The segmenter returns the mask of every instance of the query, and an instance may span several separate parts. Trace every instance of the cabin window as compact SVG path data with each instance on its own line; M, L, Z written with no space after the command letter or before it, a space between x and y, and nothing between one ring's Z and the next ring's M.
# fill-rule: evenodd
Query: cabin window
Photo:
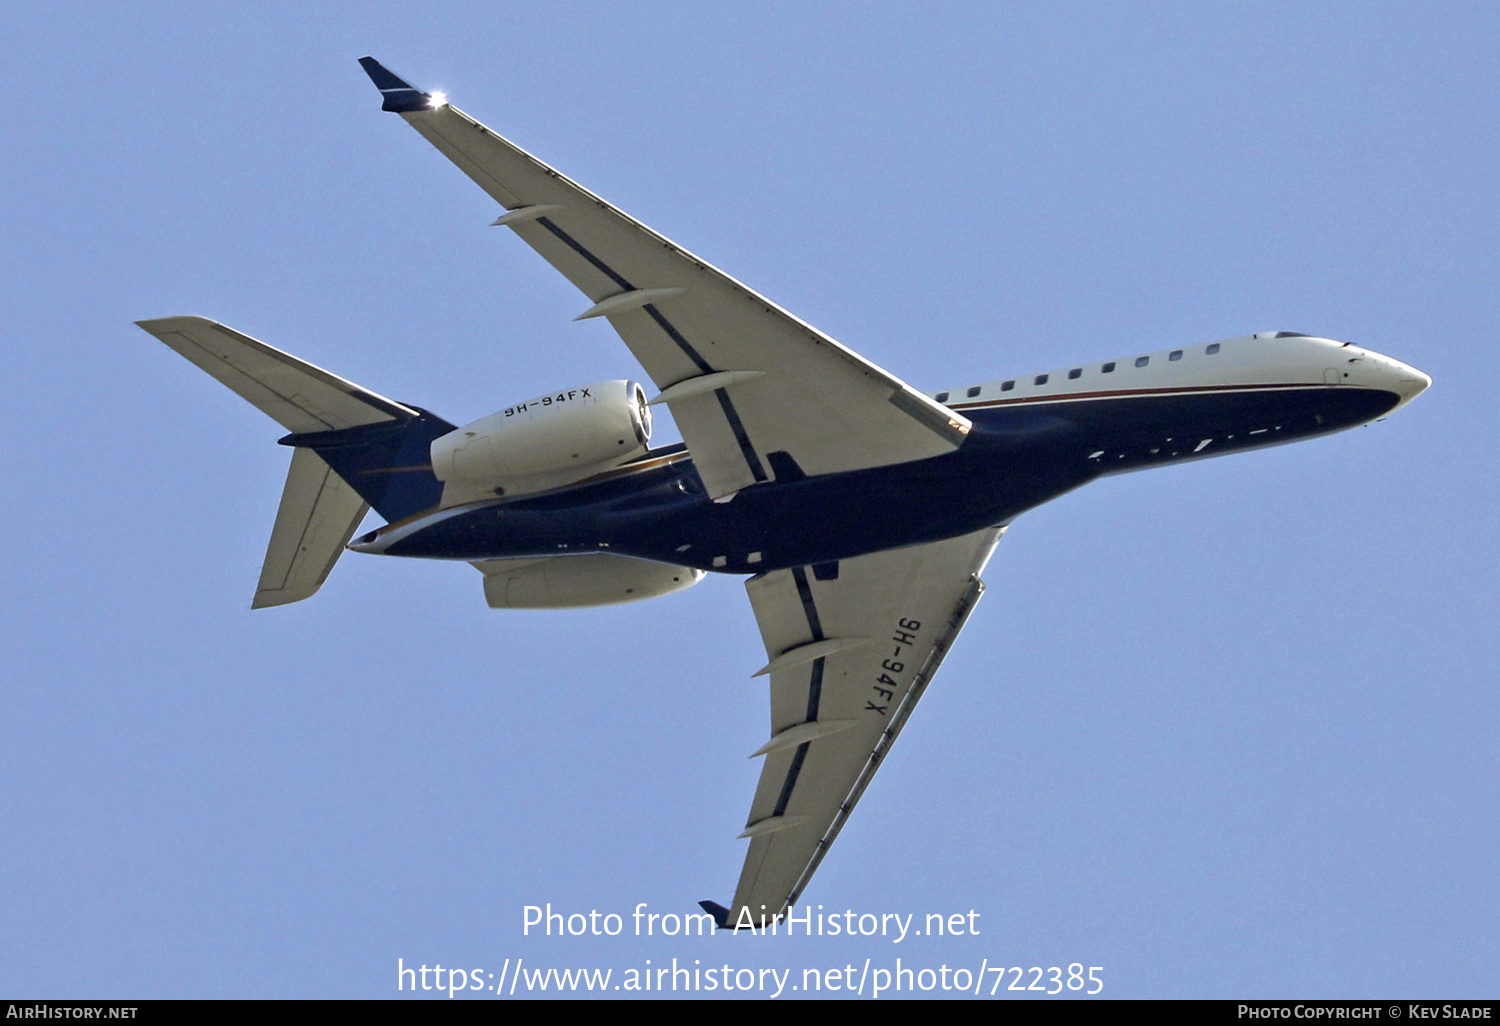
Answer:
M1148 356L1142 356L1135 359L1135 367L1144 367L1148 365L1150 357Z
M1112 373L1116 367L1116 363L1112 361L1103 364L1101 368L1101 373Z
M972 386L967 389L966 396L970 398L977 397L981 391L981 386Z
M1076 368L1068 371L1068 379L1078 379L1081 375L1082 371L1081 368Z
M1183 355L1183 350L1174 350L1169 353L1169 361L1177 361L1181 359Z
M1042 385L1047 383L1049 375L1045 374L1040 374L1035 377L1034 381L1035 385Z
M935 400L940 403L946 403L949 397L949 393L945 391L945 392L936 393Z
M1007 380L1001 383L1001 391L1012 391L1015 385L1015 380Z
M1210 355L1217 354L1220 350L1220 343L1214 343L1208 345L1206 348L1206 354Z

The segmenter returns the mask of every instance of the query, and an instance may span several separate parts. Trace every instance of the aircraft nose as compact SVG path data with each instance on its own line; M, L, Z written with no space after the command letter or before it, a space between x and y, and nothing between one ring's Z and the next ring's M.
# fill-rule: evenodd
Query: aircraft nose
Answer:
M1433 381L1429 375L1396 359L1368 349L1357 349L1347 362L1343 376L1347 383L1389 392L1397 397L1397 402L1387 413L1404 406L1428 388Z
M1432 380L1429 375L1405 364L1397 363L1396 367L1397 383L1397 392L1401 397L1403 403L1409 402L1431 385Z
M1432 379L1422 371L1389 357L1381 357L1377 372L1379 386L1396 394L1399 398L1393 410L1404 406L1428 388L1431 384Z

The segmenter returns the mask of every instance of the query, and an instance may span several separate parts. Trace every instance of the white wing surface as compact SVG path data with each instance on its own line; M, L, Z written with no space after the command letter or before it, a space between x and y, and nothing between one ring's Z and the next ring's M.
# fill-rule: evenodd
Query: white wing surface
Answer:
M797 470L812 475L911 461L951 452L965 439L970 423L565 177L457 109L421 93L367 57L361 62L394 109L507 211L494 223L508 227L576 285L592 304L579 318L606 317L661 391L658 400L668 404L710 495L716 498Z
M366 502L311 449L295 448L252 607L257 608L286 604L308 598L320 588L368 510Z
M208 318L193 315L138 321L138 325L235 392L291 432L311 433L414 417L417 412Z
M765 761L745 831L751 842L732 905L723 916L727 925L762 925L796 901L876 771L984 589L979 577L1004 528L992 528L954 539L840 561L835 578L800 567L755 576L746 585L770 660L771 739L758 753Z
M136 322L141 327L293 433L315 433L415 417L418 412L207 318L182 316ZM362 498L312 450L296 448L251 608L288 604L309 597L320 588L369 508Z

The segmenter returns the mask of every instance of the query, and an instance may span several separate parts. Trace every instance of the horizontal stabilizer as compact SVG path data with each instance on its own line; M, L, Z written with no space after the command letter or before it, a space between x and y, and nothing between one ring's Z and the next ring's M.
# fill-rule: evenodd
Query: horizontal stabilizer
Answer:
M313 451L300 448L295 449L252 608L280 605L308 598L320 588L370 506Z
M418 412L207 318L182 316L141 321L137 324L294 433L319 432L416 417Z

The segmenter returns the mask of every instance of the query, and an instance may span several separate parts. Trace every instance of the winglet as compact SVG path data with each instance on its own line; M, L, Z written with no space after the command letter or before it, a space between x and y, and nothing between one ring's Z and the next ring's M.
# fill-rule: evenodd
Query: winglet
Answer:
M712 901L704 900L699 902L700 907L713 918L720 929L728 929L729 909Z
M390 71L372 57L366 56L359 59L360 64L382 95L383 99L382 111L401 113L431 109L433 105L429 94L422 92Z

